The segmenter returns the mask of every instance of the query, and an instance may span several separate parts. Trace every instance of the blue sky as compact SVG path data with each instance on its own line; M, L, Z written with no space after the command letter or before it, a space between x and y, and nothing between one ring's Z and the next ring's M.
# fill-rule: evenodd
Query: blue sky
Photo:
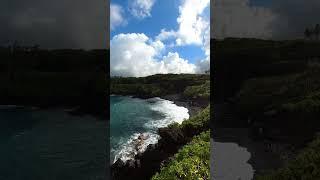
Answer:
M125 16L129 22L126 26L121 26L110 32L111 32L111 37L117 34L121 33L142 32L148 35L153 37L159 34L162 28L174 29L178 27L176 20L179 14L178 8L179 4L177 3L181 0L159 0L155 2L151 11L151 16L141 20L135 18L128 12L129 0L111 0L111 3L120 5L124 8L125 12Z
M111 74L127 76L140 76L149 75L154 73L201 73L204 67L208 67L209 60L207 40L211 38L206 33L210 32L210 8L209 0L111 0L110 14L111 14L110 46L111 52ZM125 65L134 66L138 64L137 57L151 66L145 69L148 73L143 73L131 72ZM155 42L159 45L163 44L163 48L153 48L156 52L152 53L152 47L149 49ZM158 38L162 31L167 32L171 32L171 34L162 38ZM135 50L137 46L149 50L146 56L141 49ZM185 72L182 68L172 68L177 65L186 68ZM160 70L152 70L153 64L155 69L161 66ZM115 39L121 34L125 34L121 38ZM131 44L135 38L135 45ZM140 56L134 57L135 55L141 53ZM156 66L153 61L159 62ZM127 48L122 44L128 44ZM195 4L195 8L191 7ZM148 38L145 42L144 38ZM178 22L178 17L181 20ZM163 60L164 65L161 64Z

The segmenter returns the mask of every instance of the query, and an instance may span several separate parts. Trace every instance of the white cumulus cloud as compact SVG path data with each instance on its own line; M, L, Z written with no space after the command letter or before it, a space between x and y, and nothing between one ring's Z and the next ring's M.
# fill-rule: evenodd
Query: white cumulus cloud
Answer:
M165 29L161 29L161 31L157 37L156 35L156 39L160 40L162 40L160 41L165 40L176 37L177 33L176 32L172 30L168 31Z
M110 43L110 71L112 76L130 76L139 77L146 76L154 74L179 73L196 73L197 69L196 65L190 63L186 60L180 57L177 52L170 52L165 56L158 58L157 57L165 47L163 43L159 40L153 41L144 34L132 33L130 34L119 34L113 37Z
M166 40L172 38L176 38L176 45L180 46L193 44L198 45L203 45L206 37L206 32L210 29L210 25L209 18L204 16L204 11L210 4L210 0L184 0L182 4L179 7L179 17L177 18L177 22L179 26L178 30L174 31L174 30L167 31L166 29L162 29L157 38L161 40Z
M175 39L175 43L169 46L177 46L196 45L200 46L204 52L206 57L203 59L198 60L195 64L196 64L196 73L203 73L210 69L210 17L206 17L204 12L210 5L210 0L183 0L181 5L179 7L179 17L177 18L178 28L177 30L170 30L162 29L160 33L155 38L159 40L164 41L171 39Z
M151 11L153 6L155 2L155 0L131 0L131 1L129 5L129 9L132 15L137 18L140 19L141 19L152 16L151 15Z
M111 30L114 30L117 26L124 25L127 23L124 17L123 16L124 11L122 7L119 5L114 4L110 4L110 26Z
M178 24L179 24L179 28L177 32L177 39L176 41L177 45L182 45L195 44L200 45L203 43L204 33L210 26L209 20L205 19L203 15L203 10L204 12L205 8L209 6L210 2L210 0L185 0L183 4L179 6L179 10L180 14L177 20Z

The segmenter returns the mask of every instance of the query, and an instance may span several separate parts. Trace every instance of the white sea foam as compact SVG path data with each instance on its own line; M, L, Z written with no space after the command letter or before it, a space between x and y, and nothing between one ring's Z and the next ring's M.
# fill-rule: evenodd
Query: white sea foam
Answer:
M127 141L123 143L122 148L115 154L117 154L114 158L113 163L116 162L119 158L124 162L128 160L133 159L135 155L136 155L140 152L144 152L147 148L148 145L157 143L160 136L154 133L147 132L145 133L136 133L131 136ZM148 136L149 137L145 140L143 142L138 150L136 148L135 142L141 134ZM121 140L119 143L121 144Z
M116 154L114 158L113 163L120 158L123 162L134 158L134 156L140 152L144 152L148 145L157 143L160 137L156 132L158 128L165 127L175 122L181 124L184 120L189 118L188 109L184 107L178 106L171 101L166 100L159 98L151 98L146 100L150 103L150 108L154 111L161 113L164 117L161 119L151 120L147 122L144 126L147 130L147 132L137 133L133 134L129 139L125 140L120 140L119 143L120 147L119 150L112 149L112 151L116 151L115 154ZM142 144L137 151L135 142L141 134L148 136L148 138L140 143Z
M158 98L151 98L156 100L154 104L151 105L151 109L155 111L159 112L165 116L165 118L160 120L152 120L145 124L145 126L152 129L157 128L167 127L169 125L176 122L177 123L181 124L184 120L189 118L189 116L188 109L184 107L178 106L171 101L165 100Z

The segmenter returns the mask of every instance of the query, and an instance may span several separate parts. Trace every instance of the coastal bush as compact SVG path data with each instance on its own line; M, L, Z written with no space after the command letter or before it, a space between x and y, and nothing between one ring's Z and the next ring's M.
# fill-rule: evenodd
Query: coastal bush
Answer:
M186 145L180 149L178 153L174 155L174 157L166 166L161 168L160 172L155 174L152 178L152 180L182 180L180 179L189 180L199 179L204 180L210 180L210 131L206 131L197 136L194 137L191 142Z
M200 133L201 132L206 130L209 129L210 117L210 105L208 105L205 109L201 111L196 115L182 122L182 123L180 126L185 133L190 136L190 135L192 136Z
M186 88L183 93L184 96L186 97L195 99L196 98L209 98L210 96L210 81L206 81L205 83L200 85L190 86L186 87Z
M282 105L283 110L291 112L306 112L311 113L316 112L320 112L320 91L316 91L318 92L311 93L303 98L295 102L292 102L285 104Z
M246 81L237 96L238 96L239 100L237 104L238 107L241 112L248 113L254 111L263 111L270 110L267 108L275 108L280 111L284 110L293 111L302 111L307 112L318 108L319 98L318 92L320 88L320 68L312 67L300 73L290 75L251 79Z
M167 127L170 128L180 128L180 124L176 122L175 122L171 124Z
M320 43L313 41L296 40L284 41L267 41L252 39L227 38L223 40L214 40L211 47L215 47L215 52L213 55L215 70L215 76L224 80L215 81L215 103L223 102L229 98L234 98L236 94L236 109L240 116L245 118L253 116L254 121L260 121L262 125L266 127L266 135L272 139L278 139L278 134L270 127L275 127L280 128L280 136L294 135L305 138L315 130L319 123L319 111L320 69L318 64L320 55ZM269 175L259 177L258 180L293 180L320 179L319 173L320 161L320 148L319 138L286 167ZM302 135L301 131L309 132ZM291 134L286 131L293 130Z
M186 87L190 86L194 86L203 84L211 79L209 75L187 74L157 74L152 76L142 77L111 77L110 84L110 91L112 94L131 95L136 95L146 97L152 97L165 95L172 94L182 94L186 88Z
M217 78L214 83L215 98L215 103L219 103L223 101L227 98L232 97L238 92L245 81L249 79L276 76L290 75L291 74L300 73L306 69L308 63L313 57L320 57L320 44L319 42L299 40L281 41L275 41L244 38L227 38L223 40L215 40L211 41L211 47L215 47L215 52L213 55L215 71L214 72L214 77ZM318 62L317 58L314 60Z
M303 150L298 154L296 158L289 162L287 166L276 171L270 174L257 177L257 180L291 180L295 179L304 180L311 180L320 179L320 138L318 137L313 141Z

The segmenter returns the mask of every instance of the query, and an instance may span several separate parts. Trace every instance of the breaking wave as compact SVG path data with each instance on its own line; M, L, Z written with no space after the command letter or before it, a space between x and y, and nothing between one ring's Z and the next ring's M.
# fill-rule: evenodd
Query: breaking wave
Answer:
M171 101L158 98L149 98L151 99L141 100L141 103L146 103L146 107L152 112L162 116L152 117L147 118L145 117L134 117L137 119L147 119L141 124L143 129L142 131L138 131L133 133L129 136L117 138L117 145L111 148L111 154L112 154L111 158L112 163L116 162L120 158L123 162L134 158L134 156L140 152L144 152L150 144L156 144L160 137L157 133L158 128L165 127L175 122L180 124L186 119L190 118L189 117L188 109L184 107L178 106ZM135 119L130 119L131 122ZM111 124L111 129L113 128Z

